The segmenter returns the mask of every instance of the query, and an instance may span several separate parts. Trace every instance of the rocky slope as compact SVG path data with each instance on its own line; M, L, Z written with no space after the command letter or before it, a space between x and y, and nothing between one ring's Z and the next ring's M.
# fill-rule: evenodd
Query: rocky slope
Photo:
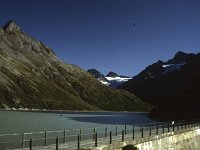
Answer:
M173 58L166 62L159 61L156 63L149 66L143 71L132 79L125 83L119 88L135 93L140 99L150 103L156 107L152 110L151 116L158 119L177 119L194 118L199 117L200 113L200 79L200 54L187 54L182 52L178 52Z
M55 54L53 51L41 42L27 35L17 24L10 20L6 25L0 28L0 107L3 108L7 107L22 108L54 109L77 110L115 110L144 111L149 110L149 105L145 104L132 94L129 93L122 90L114 90L100 83L88 73L77 66L63 63Z

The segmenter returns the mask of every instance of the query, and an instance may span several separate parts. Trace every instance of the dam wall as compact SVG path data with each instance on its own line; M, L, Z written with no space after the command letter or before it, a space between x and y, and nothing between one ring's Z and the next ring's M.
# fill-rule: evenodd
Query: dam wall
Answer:
M157 139L151 140L134 145L140 150L200 150L200 129L195 129L195 130L182 133L172 133L172 134L165 137L157 137Z
M131 140L129 140L122 142L118 142L112 143L112 144L94 148L94 150L122 150L123 148L124 147L128 145L133 145L139 149L137 150L200 150L200 128L193 128L193 129L186 131L181 131L166 133L161 135L157 135L149 137Z

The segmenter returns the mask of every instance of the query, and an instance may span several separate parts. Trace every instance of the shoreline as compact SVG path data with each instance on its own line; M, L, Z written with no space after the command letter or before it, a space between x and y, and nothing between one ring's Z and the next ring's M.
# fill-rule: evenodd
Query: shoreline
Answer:
M62 113L60 114L67 113L149 113L151 112L136 111L94 111L82 110L84 111L78 110L54 110L38 109L0 109L0 111L4 111L17 112L28 112L43 113Z

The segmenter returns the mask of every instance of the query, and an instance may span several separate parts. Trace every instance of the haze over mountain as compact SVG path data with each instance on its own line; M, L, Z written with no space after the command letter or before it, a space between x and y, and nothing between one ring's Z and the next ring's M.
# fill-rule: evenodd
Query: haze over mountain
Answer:
M77 66L63 63L50 48L40 41L38 41L25 33L15 22L10 21L0 29L0 108L23 108L46 109L85 110L115 110L144 111L149 110L149 105L144 103L132 94L125 91L112 89L100 83L88 73Z
M159 61L149 66L132 79L122 85L120 88L128 91L133 93L141 99L154 105L155 107L151 114L152 117L159 119L167 119L194 118L200 115L200 81L200 53L196 54L187 54L183 52L179 51L173 58L165 62L159 60Z

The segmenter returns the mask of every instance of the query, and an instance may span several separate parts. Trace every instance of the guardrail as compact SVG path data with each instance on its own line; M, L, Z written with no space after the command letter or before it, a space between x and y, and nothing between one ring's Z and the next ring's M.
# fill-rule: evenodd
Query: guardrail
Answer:
M99 128L75 129L69 130L51 131L39 132L29 133L17 134L19 133L13 134L6 134L0 135L0 150L20 149L31 150L34 148L40 150L44 148L53 149L59 150L63 148L70 149L76 149L80 150L82 148L96 147L99 145L107 145L116 142L128 140L133 139L150 137L150 136L179 131L187 131L200 126L200 120L183 120L185 121L167 122L160 122L154 123L144 124L117 126L110 126Z

